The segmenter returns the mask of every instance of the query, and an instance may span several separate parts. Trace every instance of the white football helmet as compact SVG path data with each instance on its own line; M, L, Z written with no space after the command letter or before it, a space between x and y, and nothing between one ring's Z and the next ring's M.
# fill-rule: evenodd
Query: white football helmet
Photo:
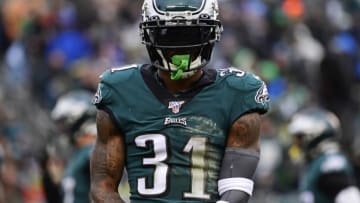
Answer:
M190 75L198 69L204 67L210 60L213 47L215 42L219 41L223 29L218 17L219 13L219 9L217 0L144 0L142 11L142 20L140 27L142 42L146 45L152 64L156 67L174 74L178 73L180 69L184 74L178 79L186 77Z
M288 130L291 135L296 137L301 140L301 144L306 153L306 154L310 159L324 152L337 151L339 150L339 146L338 141L341 135L341 129L340 122L337 116L333 113L329 111L319 107L310 107L302 110L296 113L292 118L288 126Z
M51 112L51 118L57 123L61 124L61 127L65 130L73 133L81 129L83 124L87 122L91 121L95 124L96 108L92 103L93 93L86 90L73 90L59 97L54 107Z

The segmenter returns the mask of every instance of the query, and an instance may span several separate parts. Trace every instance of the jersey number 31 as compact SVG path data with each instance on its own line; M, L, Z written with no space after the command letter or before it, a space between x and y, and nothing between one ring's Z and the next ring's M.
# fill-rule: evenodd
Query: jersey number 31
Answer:
M135 142L138 147L145 148L147 147L147 142L151 142L153 147L154 155L155 156L151 157L143 158L143 165L147 166L151 166L155 167L154 171L153 180L153 186L149 188L146 183L146 177L141 177L137 179L137 189L140 195L159 195L166 192L167 186L167 179L165 174L167 174L169 170L169 167L166 161L168 159L167 144L166 136L161 134L147 134L139 136L135 139ZM206 177L204 169L205 169L205 154L207 138L205 137L191 137L188 141L184 148L183 147L183 152L190 153L191 157L191 191L183 193L184 198L209 199L210 195L205 192L205 179Z

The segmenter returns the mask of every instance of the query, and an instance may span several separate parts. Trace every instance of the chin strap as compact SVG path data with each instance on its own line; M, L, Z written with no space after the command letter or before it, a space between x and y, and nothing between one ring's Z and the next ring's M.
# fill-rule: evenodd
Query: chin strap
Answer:
M177 71L171 73L171 79L173 80L177 80L181 79L183 74L184 70L188 68L190 61L190 55L188 54L186 55L175 55L171 57L172 63L173 64L177 67Z

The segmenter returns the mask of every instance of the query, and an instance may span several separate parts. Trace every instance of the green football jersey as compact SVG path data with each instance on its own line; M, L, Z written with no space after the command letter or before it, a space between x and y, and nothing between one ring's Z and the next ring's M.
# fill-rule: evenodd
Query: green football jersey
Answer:
M90 171L89 167L90 161L90 155L94 145L91 144L75 151L68 163L66 168L64 172L64 177L62 181L62 187L64 202L81 203L89 203L90 182Z
M132 65L124 67L113 68L103 73L94 102L97 107L110 113L125 137L126 155L126 167L130 189L130 196L131 202L169 202L173 203L188 202L214 202L218 199L217 184L222 159L226 145L227 135L233 122L242 115L248 112L254 112L265 113L269 107L269 100L265 83L253 74L233 68L219 70L205 69L202 77L190 90L173 94L169 93L157 76L155 68L149 65Z
M319 188L318 182L320 177L325 174L334 173L343 173L350 177L354 177L351 164L344 154L340 153L329 153L327 154L323 154L310 162L306 169L304 173L300 184L301 194L301 198L304 202L325 203L331 203L335 202L333 198L328 195L324 194Z

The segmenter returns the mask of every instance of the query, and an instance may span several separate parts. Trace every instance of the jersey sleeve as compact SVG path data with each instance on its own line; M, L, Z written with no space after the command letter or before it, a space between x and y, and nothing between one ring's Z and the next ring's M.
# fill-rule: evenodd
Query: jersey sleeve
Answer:
M230 79L229 83L235 90L233 102L230 116L231 121L234 121L244 114L251 112L257 112L261 114L265 114L269 109L269 103L270 101L268 91L265 82L263 81L257 76L251 73L246 72L242 77L234 77Z
M93 103L97 108L105 111L109 114L112 119L119 127L125 125L121 122L124 120L123 116L130 112L125 111L129 109L127 107L131 101L129 101L128 96L129 92L133 92L133 89L136 89L136 87L130 87L132 86L131 82L133 77L139 74L139 66L135 64L130 65L118 67L114 67L107 70L100 76L100 81L98 85L97 91L93 99Z
M139 65L135 64L130 64L132 65L118 67L114 67L107 70L100 76L100 81L98 85L97 91L93 99L93 104L98 108L106 108L113 107L117 103L123 99L124 95L120 93L125 91L123 91L128 83L135 71L138 69Z
M96 93L94 96L93 100L93 104L99 109L103 109L112 104L112 90L111 85L108 84L107 80L109 76L108 77L110 71L105 71L100 77L100 81L98 85Z

